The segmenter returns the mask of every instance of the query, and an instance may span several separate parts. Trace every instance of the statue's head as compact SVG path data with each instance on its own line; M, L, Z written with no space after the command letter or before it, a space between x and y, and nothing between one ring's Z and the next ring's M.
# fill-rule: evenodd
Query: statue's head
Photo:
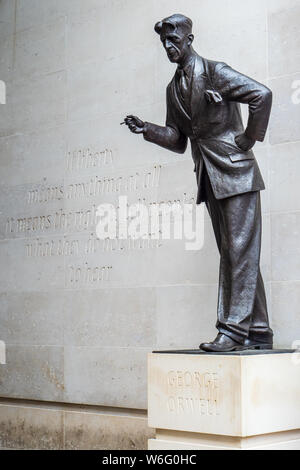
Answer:
M185 16L180 14L175 14L157 23L156 24L154 29L160 36L160 38L167 53L169 60L176 63L181 63L184 59L191 51L191 47L194 37L192 33L192 27L193 25L192 20Z

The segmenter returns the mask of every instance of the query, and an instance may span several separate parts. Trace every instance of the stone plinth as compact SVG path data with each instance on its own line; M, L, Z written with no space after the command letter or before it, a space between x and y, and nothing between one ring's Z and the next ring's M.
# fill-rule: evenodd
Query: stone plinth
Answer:
M208 354L197 351L160 352L149 354L148 361L148 420L149 426L156 429L156 439L149 440L149 449L267 449L300 449L300 355L290 350L270 351L250 351L222 354Z

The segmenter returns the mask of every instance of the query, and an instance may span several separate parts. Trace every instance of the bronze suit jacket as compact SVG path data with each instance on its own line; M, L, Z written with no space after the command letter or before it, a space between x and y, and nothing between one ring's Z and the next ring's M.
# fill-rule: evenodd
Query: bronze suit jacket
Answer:
M162 127L151 123L145 123L144 134L145 139L178 153L184 153L187 145L187 139L190 139L198 186L197 204L203 200L203 190L201 182L201 177L204 163L206 168L216 199L223 199L234 195L266 189L254 155L252 150L246 152L239 148L235 142L234 137L244 132L239 103L247 103L249 107L249 117L246 132L248 136L255 140L263 141L267 129L272 103L272 93L268 88L254 80L236 71L223 62L214 62L195 55L190 91L189 114L184 108L178 96L175 81L175 74L167 89L167 111L166 126Z

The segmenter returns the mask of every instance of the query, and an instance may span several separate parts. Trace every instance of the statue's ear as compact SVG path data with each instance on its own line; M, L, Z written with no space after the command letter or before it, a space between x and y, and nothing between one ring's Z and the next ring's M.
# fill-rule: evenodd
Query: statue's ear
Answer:
M194 39L194 35L193 34L189 34L188 36L189 40L188 46L189 44L189 46L193 43Z
M156 23L154 29L156 33L160 35L162 28L162 21L160 21Z

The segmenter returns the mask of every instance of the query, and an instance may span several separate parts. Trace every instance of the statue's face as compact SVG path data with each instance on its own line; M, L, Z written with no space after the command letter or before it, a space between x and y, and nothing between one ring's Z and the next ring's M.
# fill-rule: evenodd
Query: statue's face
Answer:
M165 30L163 29L160 36L163 45L167 53L169 60L173 63L180 63L183 59L188 54L191 41L188 35L177 31L176 33L171 31Z

